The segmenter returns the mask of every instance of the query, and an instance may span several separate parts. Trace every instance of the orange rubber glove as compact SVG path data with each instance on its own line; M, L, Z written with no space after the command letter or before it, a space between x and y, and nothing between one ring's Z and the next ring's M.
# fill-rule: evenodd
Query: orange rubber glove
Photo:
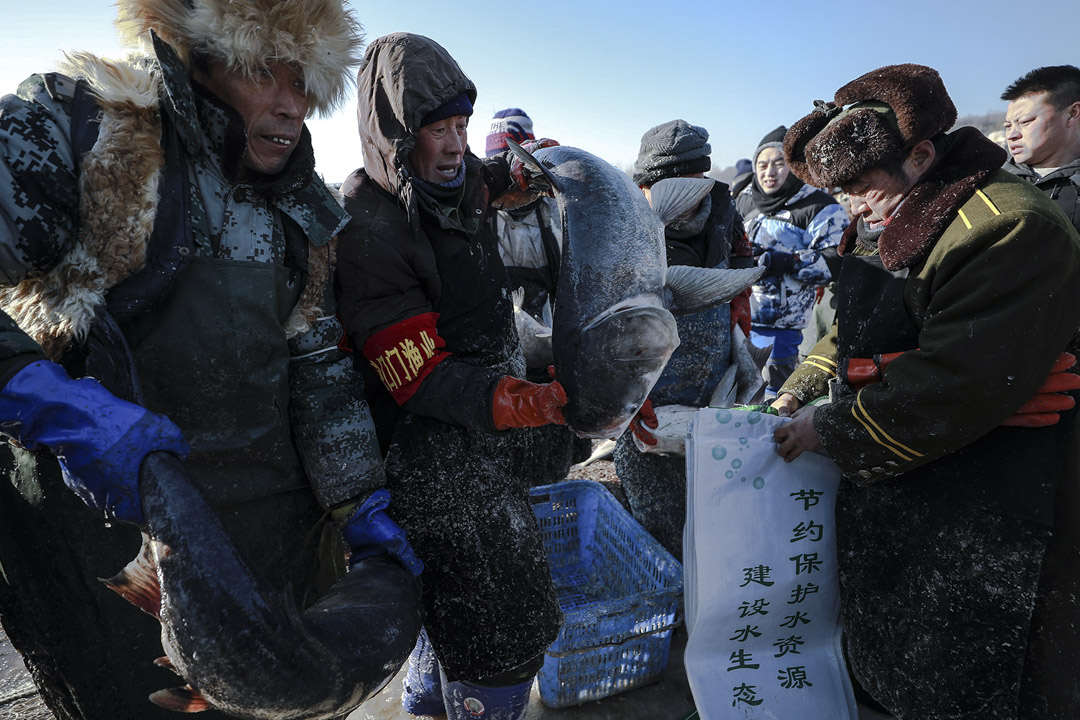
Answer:
M733 330L736 325L741 327L745 336L749 338L751 331L751 321L750 300L751 288L747 289L730 300L730 329Z
M1069 353L1062 353L1052 368L1046 380L1034 396L1019 408L1014 415L1002 422L1001 426L1024 427L1044 427L1056 424L1060 418L1059 412L1074 408L1076 402L1075 398L1063 392L1080 388L1080 376L1066 371L1076 363L1076 357Z
M567 396L561 384L556 381L546 384L538 384L506 375L497 385L493 398L492 415L496 429L501 430L512 428L538 427L550 424L565 424L562 408L567 402Z
M659 423L654 410L650 399L647 397L644 403L630 423L629 428L640 441L647 445L656 445L657 441L655 437L645 429L646 426L653 429L657 428Z
M511 153L510 172L511 177L516 185L523 191L531 191L531 186L530 181L526 174L526 166L521 160ZM558 141L548 138L540 138L542 139L531 140L521 144L522 149L531 154L542 148L557 146L559 145Z

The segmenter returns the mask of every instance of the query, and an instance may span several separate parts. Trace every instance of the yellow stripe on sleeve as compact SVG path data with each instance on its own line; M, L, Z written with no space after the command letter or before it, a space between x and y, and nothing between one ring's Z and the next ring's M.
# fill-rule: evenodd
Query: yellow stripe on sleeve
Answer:
M854 414L856 405L866 421L865 423L857 414L855 418L860 421L877 442L907 460L911 460L894 448L899 448L916 457L923 457L923 454L916 451L897 441L886 433L870 416L861 401L861 389L856 396L855 406L852 409ZM867 425L867 422L874 427L887 442L882 441L873 433ZM889 443L896 447L891 447Z
M869 425L859 417L854 406L852 406L851 411L854 418L861 424L871 437L874 440L887 449L906 461L911 461L912 459L897 450L893 447L883 442L875 433L871 426Z
M822 365L818 363L807 358L804 362L806 364L819 369L825 372L832 377L836 377L836 373L835 369Z
M985 194L982 190L976 190L976 195L980 197L983 201L990 209L994 215L1000 215L1000 212L989 198Z
M969 230L973 227L965 214L961 208L958 212L959 216Z
M837 362L828 357L816 355L809 355L806 360L814 360L819 361L834 368L838 367L837 366Z

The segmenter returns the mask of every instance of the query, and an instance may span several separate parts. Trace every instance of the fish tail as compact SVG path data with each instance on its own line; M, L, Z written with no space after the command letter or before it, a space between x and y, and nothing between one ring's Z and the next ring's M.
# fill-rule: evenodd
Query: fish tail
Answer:
M190 685L186 685L181 687L169 688L156 691L149 696L150 701L156 705L165 709L176 712L191 713L203 712L209 709L209 703L201 693Z
M105 585L140 609L160 620L161 600L161 592L156 569L156 564L153 558L150 538L144 532L142 547L139 554L111 579L99 578Z

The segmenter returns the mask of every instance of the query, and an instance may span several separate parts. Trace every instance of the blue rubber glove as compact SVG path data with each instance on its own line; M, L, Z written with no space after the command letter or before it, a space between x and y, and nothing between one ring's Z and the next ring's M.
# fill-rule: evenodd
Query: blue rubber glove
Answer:
M405 531L385 514L385 510L390 502L390 492L384 488L371 493L351 515L342 529L343 536L351 549L351 564L367 558L383 554L388 554L395 559L412 574L418 576L423 572L423 564L413 550L406 537Z
M763 266L767 268L766 275L771 276L779 277L783 275L792 273L795 269L796 262L797 258L794 254L773 248L762 252L758 261L758 266Z
M96 380L89 378L72 380L60 365L44 360L25 366L0 391L0 431L30 450L47 449L59 459L65 483L89 506L103 509L118 520L139 524L145 522L138 488L140 464L148 453L161 450L173 453L182 459L187 457L189 448L180 430L166 417L115 397Z

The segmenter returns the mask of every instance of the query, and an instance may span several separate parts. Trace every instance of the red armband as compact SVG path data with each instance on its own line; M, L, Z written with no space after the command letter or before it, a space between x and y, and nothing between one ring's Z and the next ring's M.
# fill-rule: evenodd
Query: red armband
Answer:
M409 400L436 365L452 353L445 350L445 342L438 334L436 325L439 313L429 312L409 318L384 329L369 337L362 349L362 353L375 370L384 385L399 405Z

